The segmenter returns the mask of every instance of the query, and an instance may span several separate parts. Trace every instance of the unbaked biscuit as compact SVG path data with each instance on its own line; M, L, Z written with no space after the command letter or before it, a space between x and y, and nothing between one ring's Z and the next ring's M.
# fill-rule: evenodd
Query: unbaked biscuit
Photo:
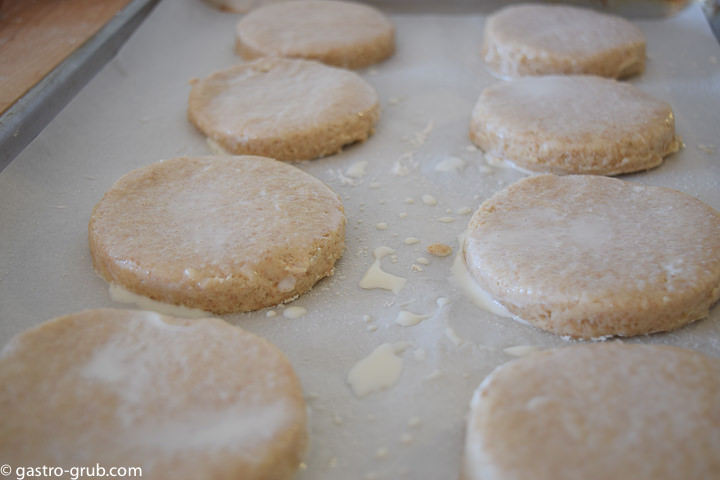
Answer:
M720 299L720 214L699 200L676 190L642 185L602 176L557 176L546 174L526 178L511 185L484 202L473 216L465 236L463 253L469 271L478 284L513 315L543 330L564 336L587 338L636 335L671 330L708 315L710 307Z
M467 424L461 479L466 480L606 480L611 478L641 480L720 479L720 360L693 351L667 346L608 343L573 346L537 353L500 366L488 376L474 394Z
M188 116L190 121L213 142L229 153L267 156L278 160L298 162L336 153L345 145L366 140L381 115L376 91L356 73L343 69L328 66L312 61L275 58L264 58L216 72L193 85L189 97Z
M221 314L254 310L288 301L307 291L320 279L330 275L344 248L345 215L341 200L327 185L292 165L262 157L241 156L237 157L181 157L167 160L132 171L116 182L93 210L89 225L89 246L95 268L108 282L157 301Z
M160 479L241 478L246 480L287 479L297 470L307 447L306 408L300 383L285 355L265 339L218 319L185 320L144 311L99 309L59 317L14 337L0 352L0 408L4 414L0 427L0 457L15 467L92 468L91 472L77 478L99 476L98 465L110 476L113 467L118 476Z
M316 60L334 66L352 69L364 68L384 60L393 54L395 49L395 32L393 24L383 13L371 6L355 2L328 0L307 0L272 4L255 9L238 21L236 32L236 52L247 60L267 56L275 56Z
M647 94L633 85L594 75L530 77L496 84L484 90L474 108L470 124L470 139L483 150L490 161L499 160L523 171L563 174L588 174L615 175L653 168L661 164L664 157L679 150L680 143L676 137L673 111L670 105Z
M509 6L489 16L486 23L482 46L482 58L492 71L502 77L514 77L530 75L565 74L591 74L614 78L624 78L641 73L644 69L646 52L646 40L641 30L625 18L579 7L555 5L525 4Z

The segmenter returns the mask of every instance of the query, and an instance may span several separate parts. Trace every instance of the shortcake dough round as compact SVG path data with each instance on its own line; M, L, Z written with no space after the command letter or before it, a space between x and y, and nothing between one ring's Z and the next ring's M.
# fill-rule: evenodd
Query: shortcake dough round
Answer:
M614 478L641 480L709 479L720 477L720 359L676 347L608 343L573 346L537 353L500 366L488 376L474 394L468 419L461 479L466 480L603 480Z
M130 172L115 183L93 210L89 224L89 246L95 268L107 281L154 300L220 314L254 310L288 301L307 291L320 279L330 275L344 248L345 215L341 200L326 184L291 165L262 157L241 156L237 157L180 157L159 162Z
M160 479L241 478L247 480L290 479L299 465L307 445L306 408L299 381L285 355L264 339L218 319L185 320L143 311L96 309L60 317L22 333L10 341L0 353L0 406L4 415L0 427L0 456L14 467L91 468L94 473L69 472L81 478L100 475L97 466L104 468L106 475Z
M474 108L470 124L470 138L490 159L503 162L523 171L563 174L586 174L615 175L653 168L661 164L665 156L678 151L680 143L675 134L674 115L670 105L647 94L633 85L611 79L584 75L531 77L496 84L484 90Z
M236 31L236 52L246 59L270 56L316 60L329 65L352 69L364 68L384 60L393 54L395 49L395 30L391 21L381 12L373 7L362 3L331 0L303 0L299 1L275 3L256 8L239 20Z
M555 5L526 4L506 7L489 16L486 23L482 46L482 58L492 71L502 77L514 77L532 75L563 74L590 74L614 78L626 78L640 73L645 69L646 39L641 30L629 21L621 17L580 7Z
M267 156L278 160L297 162L337 153L343 146L368 139L380 115L380 107L375 89L355 73L341 68L330 67L313 61L275 58L263 58L216 72L204 79L195 82L190 92L188 114L189 120L213 142L229 153Z
M513 315L543 330L561 335L588 339L606 336L627 336L672 330L708 315L710 307L720 299L720 214L699 200L676 190L642 185L602 176L557 176L546 174L526 178L511 185L484 202L471 219L464 241L464 255L469 271L478 284Z

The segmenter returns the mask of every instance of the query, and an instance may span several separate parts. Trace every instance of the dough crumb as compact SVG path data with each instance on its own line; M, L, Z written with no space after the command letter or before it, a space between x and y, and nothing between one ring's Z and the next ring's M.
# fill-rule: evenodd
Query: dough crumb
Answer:
M452 247L448 245L440 243L433 243L426 248L427 252L435 256L442 257L448 256L453 253Z

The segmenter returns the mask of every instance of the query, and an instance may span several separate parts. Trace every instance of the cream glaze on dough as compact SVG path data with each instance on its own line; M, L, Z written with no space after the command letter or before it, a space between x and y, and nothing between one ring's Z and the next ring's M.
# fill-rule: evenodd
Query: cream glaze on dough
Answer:
M237 157L180 157L159 162L130 172L113 185L94 209L89 224L89 245L95 269L111 284L117 284L132 292L159 301L220 314L254 310L288 301L307 291L320 279L331 274L344 249L345 216L341 199L323 182L291 165L262 157L241 156Z
M470 124L470 138L491 160L500 160L522 171L562 174L585 174L614 175L650 169L661 164L665 156L678 151L680 143L676 136L673 110L670 105L627 83L589 75L530 77L496 84L484 90L474 108Z
M0 456L18 466L30 467L46 465L67 468L83 466L141 467L143 478L161 479L242 478L246 480L289 479L298 468L308 443L306 408L300 383L285 355L264 339L218 319L185 320L144 311L101 309L81 312L54 319L14 337L0 352L0 408L4 415L0 427Z
M481 50L483 60L494 73L501 77L510 78L532 75L565 74L590 74L613 78L626 78L640 73L644 70L646 51L646 38L639 28L624 18L580 7L555 5L521 4L506 7L491 15L486 22Z
M632 345L613 342L572 346L536 353L500 366L484 380L473 396L467 426L461 480L605 480L613 478L644 480L708 479L720 477L720 364L719 359L675 347L652 345Z
M259 155L285 161L298 162L337 153L346 145L367 140L380 116L380 107L375 89L355 73L341 68L330 67L313 61L276 58L263 58L213 73L206 78L195 82L189 95L188 118L200 131L230 154Z
M526 178L511 185L484 202L472 217L465 237L463 251L469 271L478 284L513 315L543 330L560 335L587 339L608 336L630 336L672 330L708 315L710 307L720 299L720 214L692 196L668 188L647 186L601 176L557 176L546 174Z
M395 49L395 29L388 17L372 6L357 2L329 0L304 0L291 2L276 3L256 8L238 22L236 30L236 52L247 60L268 56L277 56L289 58L304 58L343 68L356 69L364 68L380 62L391 56Z

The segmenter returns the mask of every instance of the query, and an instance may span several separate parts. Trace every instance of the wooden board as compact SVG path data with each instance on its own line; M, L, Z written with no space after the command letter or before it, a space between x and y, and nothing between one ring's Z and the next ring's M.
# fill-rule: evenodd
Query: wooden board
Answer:
M116 14L132 0L0 0L0 114L7 109L69 55L91 37Z

